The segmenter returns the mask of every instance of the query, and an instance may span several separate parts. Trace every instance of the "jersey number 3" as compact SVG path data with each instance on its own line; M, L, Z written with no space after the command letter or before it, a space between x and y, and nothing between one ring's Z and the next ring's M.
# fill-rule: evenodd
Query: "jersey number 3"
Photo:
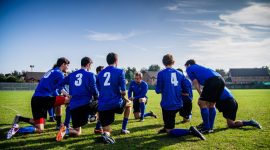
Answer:
M175 86L179 85L178 84L178 82L177 78L176 73L171 73L171 83Z
M104 77L106 77L104 84L104 86L110 86L109 80L110 78L110 72L105 72L104 75Z
M76 79L74 83L75 85L76 86L80 86L82 84L82 80L83 74L80 73L76 75L77 81Z

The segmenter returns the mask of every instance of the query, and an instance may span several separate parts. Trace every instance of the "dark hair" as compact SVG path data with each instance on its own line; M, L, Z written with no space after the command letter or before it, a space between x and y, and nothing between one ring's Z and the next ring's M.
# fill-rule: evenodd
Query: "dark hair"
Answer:
M135 76L141 76L139 77L143 78L143 76L141 72L137 72L136 71Z
M118 58L118 55L115 53L112 52L108 54L106 59L108 64L109 65L114 64Z
M57 64L54 64L52 68L55 69L57 66Z
M165 56L164 54L162 61L165 66L171 65L175 62L172 55L170 54L166 54Z
M192 65L196 64L195 60L193 59L189 59L185 64L185 66Z
M88 64L90 63L91 64L94 62L90 59L92 58L87 57L83 57L81 60L81 66L84 67Z
M98 66L96 69L96 73L98 74L104 67L105 66Z
M177 68L179 69L175 69L183 73L183 70L181 68Z
M54 68L57 67L61 67L62 64L69 64L70 62L67 58L63 57L59 58L58 58L57 62L54 66Z

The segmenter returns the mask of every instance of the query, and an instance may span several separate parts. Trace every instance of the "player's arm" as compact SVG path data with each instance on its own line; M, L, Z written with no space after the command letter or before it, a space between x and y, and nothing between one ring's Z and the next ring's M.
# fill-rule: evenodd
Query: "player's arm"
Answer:
M57 88L60 92L61 90L62 95L67 96L65 97L70 97L70 96L66 89L65 90L65 85L68 85L69 77L69 76L64 77L64 75L62 75L58 77L58 81Z
M162 79L160 73L158 73L156 86L155 90L157 94L160 94L162 91Z
M133 90L132 86L133 82L131 81L128 91L128 97L131 101L132 99L132 94Z
M96 78L94 74L93 73L90 79L90 88L91 92L93 95L94 100L98 100L98 92L96 82Z
M197 79L195 79L192 81L193 85L199 94L200 96L201 94L201 87Z
M139 95L135 96L134 95L134 99L138 99L146 97L146 96L148 89L148 85L147 84L143 84L141 93Z

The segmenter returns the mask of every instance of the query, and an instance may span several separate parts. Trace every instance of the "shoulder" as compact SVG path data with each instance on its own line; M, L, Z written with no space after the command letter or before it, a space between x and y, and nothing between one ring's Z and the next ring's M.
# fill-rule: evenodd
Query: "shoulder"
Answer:
M142 80L142 84L146 86L148 86L148 84L146 82Z

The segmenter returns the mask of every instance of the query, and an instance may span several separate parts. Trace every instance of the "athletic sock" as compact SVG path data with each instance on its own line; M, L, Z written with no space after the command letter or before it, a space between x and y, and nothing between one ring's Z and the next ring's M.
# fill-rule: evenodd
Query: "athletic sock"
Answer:
M26 118L26 117L19 116L19 117L18 121L21 122L19 121L25 122L31 124L33 123L30 122L30 118Z
M169 134L173 136L178 137L188 135L190 134L190 131L187 129L173 129L171 130L170 130Z
M244 127L245 126L252 126L252 124L251 120L247 121L242 121Z
M128 122L128 118L124 118L122 124L122 129L125 130L126 130L126 127Z
M141 115L140 119L143 120L144 118L145 107L145 103L143 102L141 102L140 105L140 109Z
M151 116L152 116L152 113L148 113L144 114L144 117Z
M34 126L26 126L28 127L23 127L19 129L18 133L25 134L34 133L36 129L35 128Z
M54 108L50 108L52 109L48 109L49 117L51 117L49 118L54 117L54 110L53 112Z
M209 109L207 108L201 108L201 114L203 121L204 129L208 130L209 128L210 130L209 119Z
M61 116L56 116L57 126L60 126L61 124Z
M216 111L215 107L213 108L209 108L209 121L210 129L213 129L214 125L214 123L216 115Z
M102 127L100 121L98 120L96 124L95 130L96 129L100 130Z
M68 107L70 106L66 107L66 114L64 124L68 129L70 127L70 123L71 117L70 111L70 107Z

